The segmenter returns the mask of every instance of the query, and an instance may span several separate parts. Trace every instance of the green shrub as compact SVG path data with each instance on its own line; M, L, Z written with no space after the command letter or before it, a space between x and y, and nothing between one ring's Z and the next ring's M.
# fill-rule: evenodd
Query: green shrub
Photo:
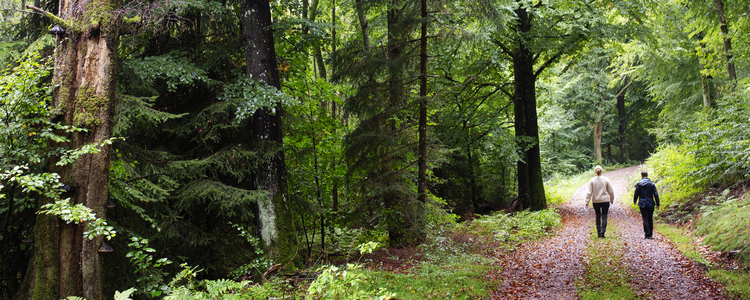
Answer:
M698 179L692 175L702 167L695 158L695 156L675 145L667 144L659 148L646 162L652 171L649 174L649 178L653 180L657 185L662 206L665 207L671 204L679 204L702 191L702 186L698 185Z
M560 216L553 209L547 209L533 212L525 211L514 214L508 214L500 212L489 215L479 215L476 219L457 226L456 232L466 231L481 236L489 236L494 237L494 241L501 243L502 247L509 249L513 249L520 243L525 241L537 239L548 235L552 230L560 225Z
M369 288L364 284L370 280L374 280L361 271L362 265L354 264L347 264L346 268L340 268L336 266L326 266L320 269L320 274L316 280L312 282L308 289L308 295L316 299L390 299L396 296L391 293L384 287L380 287L376 289Z
M293 289L281 279L277 278L259 283L253 283L249 281L235 281L226 279L195 281L196 274L201 272L193 267L189 267L183 263L183 270L177 274L168 286L169 294L164 297L165 300L209 300L217 299L228 300L235 299L239 300L250 299L267 299L273 297L282 297L297 296L294 289Z

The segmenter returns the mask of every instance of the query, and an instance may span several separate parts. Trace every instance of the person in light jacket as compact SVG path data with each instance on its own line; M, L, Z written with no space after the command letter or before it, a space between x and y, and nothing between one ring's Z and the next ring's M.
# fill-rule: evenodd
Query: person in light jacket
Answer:
M604 238L607 225L607 217L610 205L613 203L615 196L610 182L608 178L604 176L601 176L603 170L601 166L597 165L594 169L596 176L592 178L588 183L587 193L585 197L586 201L586 207L591 202L595 212L596 218L595 222L599 238Z
M645 236L645 239L652 239L653 231L653 217L654 209L659 207L660 203L657 189L654 183L649 180L647 171L642 171L641 174L642 178L635 186L634 199L633 197L634 204L638 204L642 217Z

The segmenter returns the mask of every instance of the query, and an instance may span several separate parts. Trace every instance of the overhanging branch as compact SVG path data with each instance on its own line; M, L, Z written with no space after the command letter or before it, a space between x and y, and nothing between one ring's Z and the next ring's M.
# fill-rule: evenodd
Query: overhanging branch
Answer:
M40 8L36 7L32 5L26 5L26 7L45 16L49 18L55 23L67 30L71 30L75 31L73 27L68 23L64 20L53 14Z

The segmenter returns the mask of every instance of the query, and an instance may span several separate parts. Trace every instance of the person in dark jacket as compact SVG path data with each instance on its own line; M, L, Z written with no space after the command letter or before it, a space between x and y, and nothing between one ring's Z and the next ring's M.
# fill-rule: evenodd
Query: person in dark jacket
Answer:
M654 209L659 207L660 204L657 189L654 183L649 180L647 171L642 171L641 174L642 178L635 186L635 191L633 201L639 206L643 221L644 231L646 239L652 239L653 229L653 217Z

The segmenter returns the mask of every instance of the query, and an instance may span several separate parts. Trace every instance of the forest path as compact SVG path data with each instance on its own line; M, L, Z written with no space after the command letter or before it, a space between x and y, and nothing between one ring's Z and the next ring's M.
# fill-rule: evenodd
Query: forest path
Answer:
M593 209L589 206L585 206L585 189L583 185L574 194L569 201L558 207L562 220L561 228L552 237L539 241L524 244L516 250L501 257L501 267L504 272L501 276L503 283L498 290L489 295L491 299L579 299L576 290L576 282L584 272L583 265L586 254L586 246L590 239L595 218ZM613 234L610 229L606 238L615 239L622 243L624 262L627 268L627 273L631 275L630 286L642 299L726 299L720 286L705 276L705 272L700 266L686 258L670 242L656 231L652 240L644 240L641 215L626 205L632 199L632 195L626 194L628 182L626 177L632 175L638 170L639 165L603 174L611 180L617 200L610 208L608 222L619 227L617 234Z

